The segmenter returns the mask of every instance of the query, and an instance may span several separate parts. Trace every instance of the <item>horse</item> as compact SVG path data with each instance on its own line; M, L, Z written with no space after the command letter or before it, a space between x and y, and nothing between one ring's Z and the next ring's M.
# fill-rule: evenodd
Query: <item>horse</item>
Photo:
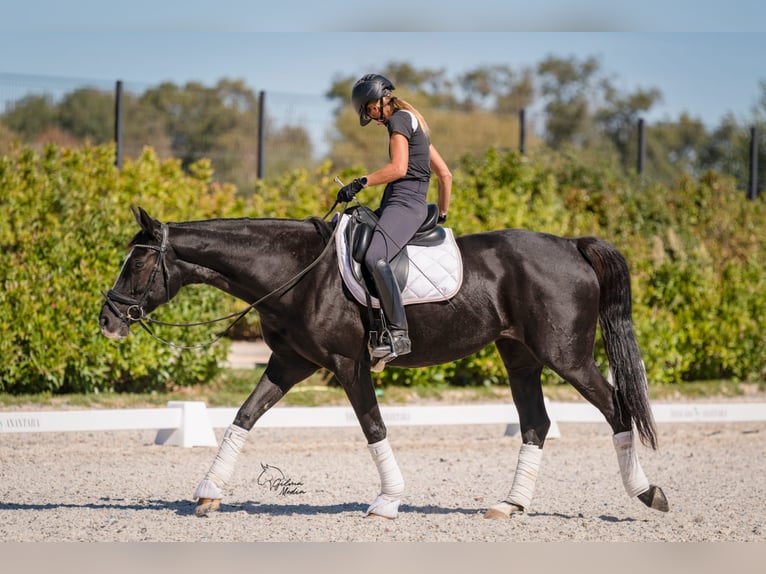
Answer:
M507 372L511 394L519 418L521 445L508 495L485 511L486 518L503 519L529 511L549 425L541 382L542 368L549 367L600 411L610 428L625 491L651 509L668 512L668 501L662 489L649 482L638 459L635 438L654 450L659 443L648 397L646 374L633 328L630 276L626 259L611 243L595 237L567 238L525 229L502 229L458 236L457 240L463 263L463 284L450 300L406 306L413 352L395 358L388 367L417 368L452 362L495 344ZM196 516L205 516L219 508L246 437L258 420L294 386L322 368L332 373L352 405L380 479L380 491L365 515L396 519L405 490L404 478L395 457L377 401L366 337L372 322L368 310L352 298L342 281L335 258L332 223L319 219L237 218L161 223L141 208L132 210L140 229L130 243L130 250L99 314L100 330L104 336L118 340L129 335L131 326L177 295L186 284L208 284L248 303L259 313L263 339L272 352L265 371L225 432L213 463L194 493ZM607 381L595 362L594 349L598 324L613 378Z

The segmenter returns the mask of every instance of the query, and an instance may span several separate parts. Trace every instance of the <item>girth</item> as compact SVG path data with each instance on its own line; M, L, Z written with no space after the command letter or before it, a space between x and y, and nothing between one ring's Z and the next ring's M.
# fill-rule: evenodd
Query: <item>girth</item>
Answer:
M356 206L345 211L350 216L346 229L345 236L351 257L351 270L356 279L364 284L372 295L378 297L373 282L364 265L364 258L371 241L378 222L378 216L375 212L364 206ZM437 225L438 213L438 207L434 204L427 204L427 217L407 245L428 246L439 245L446 239L446 233L443 227ZM393 272L400 287L406 286L409 269L409 259L407 253L407 246L404 246L390 263Z

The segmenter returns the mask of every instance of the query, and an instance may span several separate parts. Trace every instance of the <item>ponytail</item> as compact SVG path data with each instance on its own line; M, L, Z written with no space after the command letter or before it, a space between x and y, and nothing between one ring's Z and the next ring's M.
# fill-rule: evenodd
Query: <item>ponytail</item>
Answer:
M416 118L424 133L430 138L430 129L426 121L420 112L408 102L394 96L390 96L389 102L395 110L405 110L411 112Z

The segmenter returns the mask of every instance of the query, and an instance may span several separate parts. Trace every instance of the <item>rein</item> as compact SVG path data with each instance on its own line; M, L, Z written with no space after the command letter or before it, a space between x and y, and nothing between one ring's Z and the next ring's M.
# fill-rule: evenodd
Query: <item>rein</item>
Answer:
M147 315L144 308L149 292L158 272L162 269L166 296L168 294L169 276L165 259L169 243L167 224L163 223L161 227L162 231L162 240L160 246L141 244L134 245L134 247L145 248L158 252L158 257L141 299L124 295L111 288L107 293L102 292L108 306L120 319L129 324L137 323L155 340L171 347L186 350L199 350L212 345L228 334L232 328L252 310L271 297L285 292L294 286L308 273L315 267L334 244L333 240L337 229L336 225L323 250L311 264L284 283L254 302L250 304L244 309L219 318L191 323L173 323L156 320ZM190 346L177 344L166 340L156 335L147 324L176 327L192 327L212 324L224 321L235 318L223 331L219 333L210 341ZM125 313L121 312L114 302L129 305ZM337 201L322 219L326 219L338 203Z

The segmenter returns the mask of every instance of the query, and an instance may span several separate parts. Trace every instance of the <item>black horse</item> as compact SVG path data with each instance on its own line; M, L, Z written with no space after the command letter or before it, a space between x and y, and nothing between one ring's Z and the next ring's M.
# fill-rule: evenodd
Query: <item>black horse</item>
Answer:
M463 284L457 295L445 302L408 305L407 314L413 351L390 362L393 367L422 367L454 361L495 343L507 370L513 399L519 415L522 445L509 495L486 512L487 518L505 517L528 510L549 425L541 384L541 371L545 365L571 384L602 413L613 432L618 461L627 493L652 508L666 512L669 505L661 489L649 483L641 468L634 447L634 428L644 445L657 448L656 432L648 399L646 377L632 326L629 270L623 256L607 242L593 237L565 238L525 230L507 229L461 236L457 240L463 259ZM389 444L371 378L367 339L370 317L343 286L335 257L336 249L330 238L333 226L317 218L306 220L268 219L220 219L162 224L141 209L133 211L141 228L131 243L132 248L99 316L102 334L115 340L128 336L130 326L176 295L185 284L208 284L254 305L260 317L263 338L273 352L264 374L226 431L211 469L196 490L198 516L217 509L245 438L258 419L295 385L322 367L331 372L344 389L361 426L381 479L381 492L367 513L395 518L404 489L404 481ZM599 321L614 383L607 382L594 361L594 344Z

